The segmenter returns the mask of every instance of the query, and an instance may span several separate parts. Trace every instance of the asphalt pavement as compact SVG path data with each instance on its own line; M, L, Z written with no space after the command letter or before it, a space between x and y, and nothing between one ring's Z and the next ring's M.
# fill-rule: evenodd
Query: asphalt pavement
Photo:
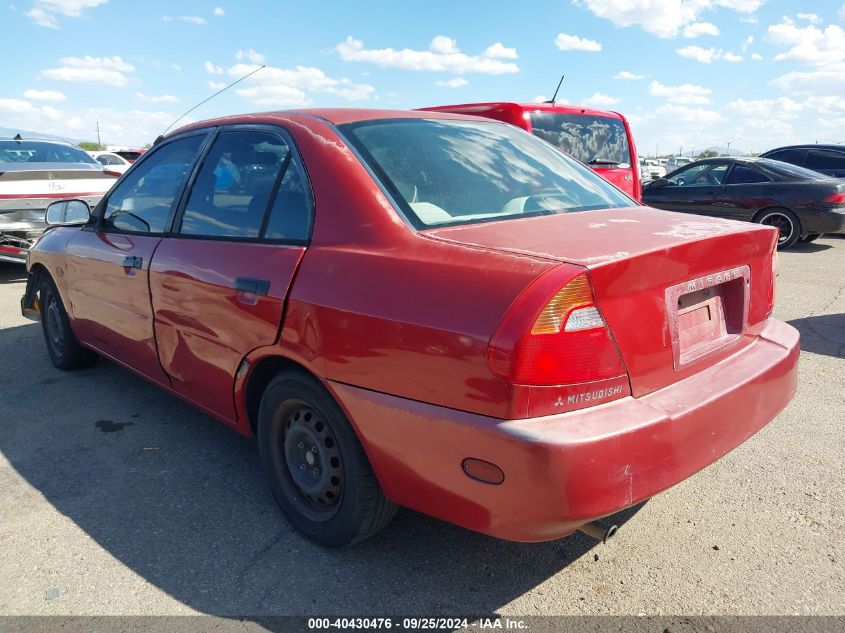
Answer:
M297 615L458 614L845 614L845 238L824 238L781 255L776 316L793 324L802 334L799 393L789 407L761 432L709 468L621 517L625 522L615 539L603 546L580 534L554 542L527 545L498 541L403 509L379 536L349 550L324 550L297 535L283 518L261 476L254 440L244 438L108 361L82 372L64 373L50 366L39 327L18 314L25 278L24 268L0 263L0 607L0 614L215 614L224 616Z

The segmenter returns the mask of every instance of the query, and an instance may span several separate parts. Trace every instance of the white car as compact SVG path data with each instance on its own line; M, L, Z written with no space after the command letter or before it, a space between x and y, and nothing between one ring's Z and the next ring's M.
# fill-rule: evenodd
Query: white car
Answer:
M107 170L84 151L70 143L44 140L27 140L17 137L12 140L0 140L0 260L25 264L27 251L46 228L44 217L46 206L59 199L77 198L85 200L92 208L112 186L119 174Z
M640 158L640 164L641 178L642 182L649 182L666 176L666 169L657 159L652 159Z
M668 158L666 165L666 171L671 172L681 167L691 164L695 160L689 157L677 156L672 156Z
M132 164L124 158L113 152L99 151L87 152L107 170L117 172L121 174L125 172Z

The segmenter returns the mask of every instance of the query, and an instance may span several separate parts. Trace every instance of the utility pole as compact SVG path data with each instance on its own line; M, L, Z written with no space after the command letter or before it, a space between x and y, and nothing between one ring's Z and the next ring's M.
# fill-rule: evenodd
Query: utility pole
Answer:
M655 150L655 158L657 158L659 154L659 143L656 143Z
M96 125L97 141L98 149L102 149L101 141L100 138L100 134L99 123L97 120Z

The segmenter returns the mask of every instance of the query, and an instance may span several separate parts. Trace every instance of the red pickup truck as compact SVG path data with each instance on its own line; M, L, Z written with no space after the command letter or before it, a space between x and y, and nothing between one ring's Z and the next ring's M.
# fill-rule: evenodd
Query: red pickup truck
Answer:
M628 122L623 115L615 112L596 110L584 107L551 103L534 103L492 102L428 107L421 110L446 112L487 117L515 125L538 136L587 165L636 200L641 202L642 192L637 152Z

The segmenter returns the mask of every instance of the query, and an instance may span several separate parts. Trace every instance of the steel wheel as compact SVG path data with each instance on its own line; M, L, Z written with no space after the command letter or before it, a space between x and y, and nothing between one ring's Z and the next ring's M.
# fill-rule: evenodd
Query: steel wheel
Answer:
M64 336L63 325L61 315L61 308L54 294L50 293L47 299L47 304L45 312L45 333L47 342L56 359L60 362L63 357L64 353Z
M280 412L284 422L284 431L280 438L279 458L283 459L289 480L287 486L303 503L303 510L315 520L327 520L336 513L343 494L343 463L337 440L330 426L317 410L300 401L286 403Z

